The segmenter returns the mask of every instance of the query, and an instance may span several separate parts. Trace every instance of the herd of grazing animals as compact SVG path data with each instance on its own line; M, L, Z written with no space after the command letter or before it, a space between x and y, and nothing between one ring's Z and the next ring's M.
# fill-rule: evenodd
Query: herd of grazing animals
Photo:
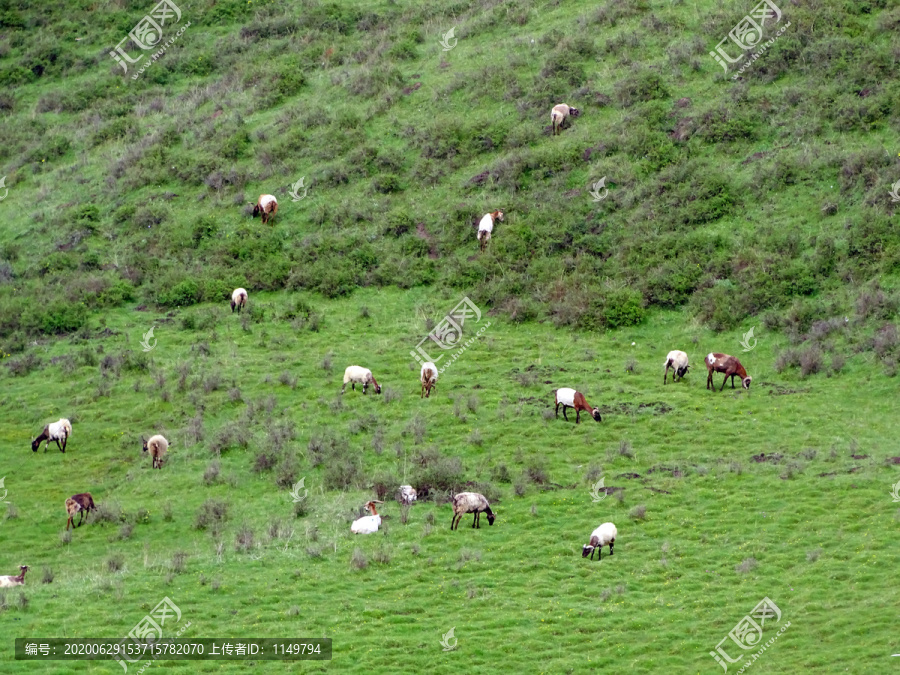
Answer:
M451 530L457 529L464 514L473 513L473 528L480 528L480 513L486 513L490 526L496 519L486 498L478 493L462 492L450 497L453 514ZM741 379L742 388L749 392L751 378L736 357L720 353L709 353L705 360L708 372L707 388L714 391L713 374L717 372L725 375L720 392L730 376L733 389L735 375ZM586 412L597 422L602 422L599 408L590 406L582 393L570 388L560 388L554 391L557 419L560 405L567 422L567 408L576 410L576 424L580 423L580 412ZM63 454L73 427L68 419L62 418L56 422L47 424L31 445L34 452L46 441L45 453L53 440ZM603 545L608 545L611 556L617 532L615 524L607 522L595 529L588 544L583 546L582 557L592 556L596 549L599 561ZM346 368L340 393L344 394L347 384L361 384L365 395L370 384L376 394L381 394L381 388L368 368L353 365ZM79 525L83 522L84 514L96 508L90 493L81 493L65 499L68 518L66 529L75 528L74 517L80 513ZM363 506L371 514L353 521L350 532L357 534L370 534L378 532L382 520L377 511L378 500L370 500ZM161 469L169 443L162 435L153 435L149 440L142 437L142 452L151 454L153 468ZM689 368L688 355L683 351L673 350L666 356L664 378L667 383L669 369L673 369L673 381L684 378ZM505 219L502 209L484 214L478 226L477 237L482 253L491 237L495 222ZM566 104L558 104L551 110L551 130L553 135L558 135L567 119L580 116L579 110ZM277 199L272 195L262 193L253 209L253 217L261 215L263 224L269 223L278 211ZM424 363L420 372L421 398L429 398L437 383L438 370L433 362ZM248 294L244 288L236 288L231 295L231 310L240 313L247 306ZM22 585L28 566L22 566L18 576L0 576L0 587ZM416 501L417 491L410 485L402 485L398 492L401 503L409 505Z

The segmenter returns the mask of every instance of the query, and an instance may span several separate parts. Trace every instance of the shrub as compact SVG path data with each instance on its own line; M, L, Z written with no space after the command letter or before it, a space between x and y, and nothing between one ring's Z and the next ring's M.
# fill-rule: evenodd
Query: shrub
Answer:
M631 509L628 516L635 520L645 520L646 516L646 505L638 505Z
M210 499L206 499L197 512L195 522L195 529L202 530L210 529L214 532L218 532L228 517L228 504L224 500Z

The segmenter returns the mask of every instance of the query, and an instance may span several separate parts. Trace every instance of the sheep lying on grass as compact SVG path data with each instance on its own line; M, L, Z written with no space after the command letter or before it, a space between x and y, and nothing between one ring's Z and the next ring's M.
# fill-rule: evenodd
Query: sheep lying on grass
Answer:
M0 588L5 587L10 587L24 585L24 580L25 574L29 569L27 565L20 566L20 575L14 575L0 576Z
M381 516L377 513L376 504L382 504L382 501L373 500L366 503L365 508L369 511L371 515L362 517L354 521L351 526L351 532L357 534L371 534L377 532L381 524Z

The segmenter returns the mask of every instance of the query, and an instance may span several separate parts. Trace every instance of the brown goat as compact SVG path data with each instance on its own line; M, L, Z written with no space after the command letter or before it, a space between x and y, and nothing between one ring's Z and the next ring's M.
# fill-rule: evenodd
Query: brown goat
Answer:
M734 380L735 375L740 377L742 382L742 388L749 391L750 385L752 378L748 376L745 369L736 357L720 353L710 353L706 358L706 363L708 371L707 388L714 390L713 373L716 372L724 373L725 377L720 391L722 391L729 377L731 378L732 388L735 389Z
M437 379L438 375L436 367L432 362L428 362L423 365L420 373L421 383L421 397L428 398L431 392L436 386Z
M70 525L74 528L77 527L74 523L74 516L79 513L81 514L78 525L82 524L84 517L84 513L92 511L96 509L94 502L90 493L80 493L66 499L65 505L69 518L68 518L66 530L68 530Z

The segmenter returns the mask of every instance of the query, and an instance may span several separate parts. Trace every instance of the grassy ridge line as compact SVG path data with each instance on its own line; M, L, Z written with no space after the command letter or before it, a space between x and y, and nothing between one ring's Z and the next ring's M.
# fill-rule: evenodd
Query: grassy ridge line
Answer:
M684 385L660 387L661 360L670 343L701 343L688 349L696 364L714 334L685 327L684 317L666 314L625 333L599 337L496 322L487 336L452 367L434 399L417 401L416 371L408 369L406 335L414 333L423 305L445 307L447 301L419 290L405 293L365 290L351 300L312 304L326 315L318 334L270 318L293 298L262 294L253 301L270 317L245 332L222 305L183 311L181 315L218 312L216 325L192 332L162 323L150 372L115 379L110 395L91 400L99 379L92 369L79 370L76 381L63 381L49 368L8 382L4 408L24 394L26 404L59 410L76 399L78 446L68 452L31 455L20 438L2 441L4 463L17 467L6 483L21 516L3 522L10 552L55 567L54 584L26 586L29 609L0 612L0 620L23 619L15 634L73 634L65 615L76 605L89 623L123 635L162 594L175 598L201 634L328 635L336 639L336 661L310 669L390 673L400 657L436 672L449 672L461 658L476 672L495 672L499 662L527 670L538 660L548 672L625 663L644 673L667 666L709 668L708 650L764 595L773 597L794 625L769 656L771 673L803 663L864 668L882 653L887 627L865 619L868 632L846 645L843 619L895 593L879 576L896 561L883 522L891 510L885 488L894 472L881 464L891 448L890 389L881 377L859 386L872 368L862 356L851 358L841 376L804 380L764 372L777 346L767 339L745 358L757 388L751 397L705 392L703 372L690 374ZM257 434L249 449L222 453L221 483L206 488L201 479L215 431L243 407L198 386L163 403L152 383L160 371L173 391L177 364L214 332L218 334L199 372L235 377L246 402L274 393L298 425L297 450L320 428L347 429L373 409L385 431L385 453L374 454L368 432L348 435L369 477L382 468L403 469L391 446L402 441L408 458L420 447L402 433L417 411L425 418L426 438L464 461L467 478L490 479L492 467L505 462L513 473L541 458L551 481L579 487L542 493L531 485L520 499L502 482L495 527L449 533L447 508L418 503L407 526L400 525L396 505L388 504L387 536L351 539L344 519L369 491L320 492L320 470L301 463L315 501L309 518L291 522L290 499L268 476L251 473L252 454L266 445ZM118 501L129 515L150 503L150 524L137 523L130 539L115 542L116 524L79 528L69 548L56 544L63 517L58 495L86 485L107 502ZM551 406L545 390L574 383L599 405L664 399L675 409L666 415L608 415L602 424L543 423L540 411ZM331 410L343 365L363 350L384 385L402 389L400 401L346 394L343 410ZM134 442L116 440L114 432L135 422L174 430L170 466L154 473ZM243 504L226 526L224 560L217 562L213 537L191 529L198 506L211 495ZM613 559L589 566L578 556L581 543L600 518L616 520L622 533ZM107 354L136 344L152 317L116 310L106 324L121 334L102 341ZM296 527L285 554L281 538L242 554L234 551L234 534L246 522L262 541L274 517ZM627 497L591 504L585 473L591 461L602 465L607 485L625 484ZM205 407L207 442L186 448L179 430L199 403ZM802 466L785 482L785 465L753 464L748 458L759 451L784 453ZM454 415L450 393L477 394L482 401L465 422ZM519 382L513 372L533 363L549 371L552 384ZM616 475L633 470L670 495L652 492ZM460 653L441 653L438 641L454 625ZM686 468L681 479L646 470L659 463ZM298 389L273 384L284 367L298 375ZM201 672L240 672L237 664L201 663ZM848 461L846 448L853 438L870 460ZM767 383L809 392L777 396L765 395ZM173 558L178 550L188 552L186 571L173 574ZM361 572L349 564L355 547L370 561ZM635 522L626 514L639 503L647 506L647 520ZM325 375L317 361L333 349L334 372ZM630 348L636 353L637 374L622 369ZM621 438L630 439L636 458L617 453ZM160 503L174 502L172 522L161 519ZM743 574L733 568L752 556L759 565ZM467 443L472 427L482 429L483 446ZM55 342L53 356L85 347ZM110 573L107 561L119 553L124 569ZM505 421L496 417L503 396L509 398ZM812 461L798 456L807 447L820 448ZM30 438L28 424L16 426L15 437ZM435 528L426 535L427 513L435 512ZM370 317L361 318L357 301L369 306ZM109 605L125 608L111 623ZM807 560L806 553L819 548L821 559ZM34 672L60 672L56 663Z

